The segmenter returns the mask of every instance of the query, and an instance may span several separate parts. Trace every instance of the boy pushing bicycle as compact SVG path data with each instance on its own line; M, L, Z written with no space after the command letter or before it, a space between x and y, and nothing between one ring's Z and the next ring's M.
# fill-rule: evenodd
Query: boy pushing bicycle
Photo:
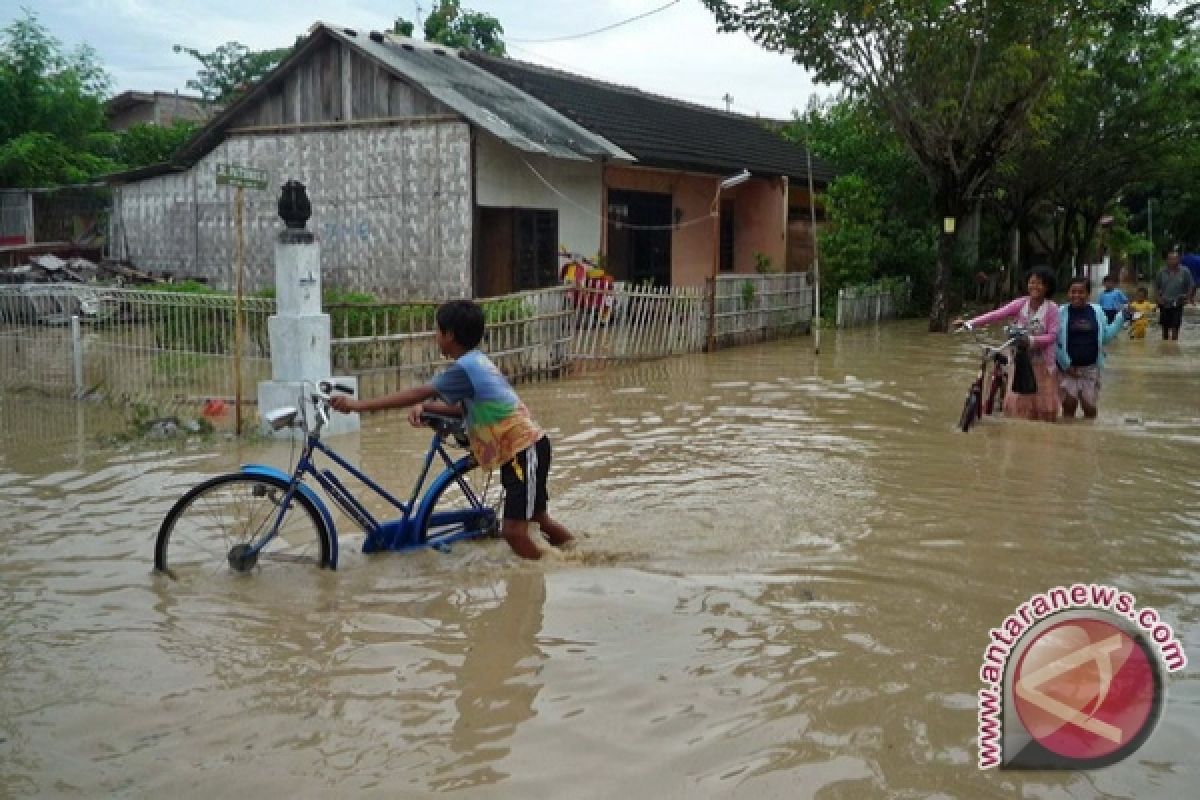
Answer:
M342 413L367 412L411 406L409 422L416 427L424 426L423 413L466 417L466 426L474 458L482 470L501 469L501 481L505 491L502 534L515 553L526 559L539 559L542 554L529 535L529 522L536 522L547 541L557 548L569 547L575 541L569 531L547 514L548 496L546 485L551 458L551 444L498 368L478 347L486 327L482 307L468 299L441 304L436 313L436 338L441 354L455 362L428 384L368 400L356 400L348 396L334 396L330 405Z

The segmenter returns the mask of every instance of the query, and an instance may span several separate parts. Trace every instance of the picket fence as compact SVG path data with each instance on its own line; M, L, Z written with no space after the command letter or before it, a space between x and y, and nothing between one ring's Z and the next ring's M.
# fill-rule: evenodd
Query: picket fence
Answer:
M130 403L195 406L214 398L233 401L240 367L244 402L254 403L258 382L271 378L267 319L276 310L273 298L247 297L242 300L243 332L241 349L235 348L235 300L230 296L59 284L0 286L0 390L33 390ZM645 287L619 283L557 286L480 301L488 318L483 348L514 382L557 376L568 370L595 368L611 362L658 358L702 351L707 345L709 308L715 308L715 345L722 346L806 329L812 318L812 293L802 273L778 275L720 276L713 296L700 287ZM331 318L331 360L335 374L357 376L362 394L373 395L424 382L446 363L435 345L435 303L412 302L326 306Z
M911 302L912 286L910 278L906 277L901 280L893 280L863 285L839 288L837 297L836 326L840 328L877 323L884 319L894 318L907 313Z

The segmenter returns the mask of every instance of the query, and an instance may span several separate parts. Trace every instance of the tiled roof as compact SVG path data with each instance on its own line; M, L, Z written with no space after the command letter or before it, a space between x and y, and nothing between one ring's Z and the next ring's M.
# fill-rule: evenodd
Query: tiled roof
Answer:
M640 165L725 174L747 169L757 175L786 176L793 180L807 181L806 153L803 146L790 142L768 127L768 121L695 105L519 61L464 50L462 56L531 95L633 155ZM822 184L833 178L833 169L813 158L813 180Z

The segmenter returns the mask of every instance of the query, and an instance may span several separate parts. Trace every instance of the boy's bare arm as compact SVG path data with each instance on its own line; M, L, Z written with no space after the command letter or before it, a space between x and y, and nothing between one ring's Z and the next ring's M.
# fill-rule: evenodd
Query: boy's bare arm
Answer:
M424 401L419 404L422 410L427 413L440 415L457 417L463 415L463 410L461 405L455 404L453 405L434 400L436 401Z
M409 407L437 395L431 384L422 386L403 390L380 397L364 400L357 400L349 396L339 395L332 398L331 403L332 407L343 413L357 412L370 412L388 409Z

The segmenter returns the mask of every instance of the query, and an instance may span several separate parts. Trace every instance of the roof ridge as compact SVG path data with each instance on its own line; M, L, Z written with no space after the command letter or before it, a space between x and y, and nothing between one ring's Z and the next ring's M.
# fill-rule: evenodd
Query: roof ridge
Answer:
M547 66L505 56L497 56L480 51L460 50L459 54L461 58L486 60L502 64L508 63L537 72L593 85L601 88L614 90L702 112L724 116L751 122L777 122L786 124L789 120L778 120L774 118L757 115L752 116L738 112L725 111L718 108L647 91L635 87L603 80L557 68Z

